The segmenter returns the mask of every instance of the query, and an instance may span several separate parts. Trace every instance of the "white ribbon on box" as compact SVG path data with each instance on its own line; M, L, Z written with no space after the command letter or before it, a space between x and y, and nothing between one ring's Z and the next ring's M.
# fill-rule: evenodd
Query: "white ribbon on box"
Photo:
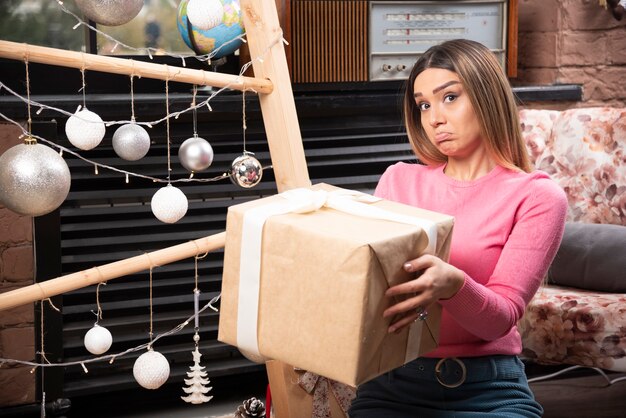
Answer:
M261 253L262 233L264 224L269 217L289 213L308 213L325 207L362 217L395 222L416 226L424 230L428 238L428 243L424 253L435 254L437 239L437 224L429 220L400 214L366 204L377 202L380 198L354 191L346 190L329 191L300 188L291 190L279 194L285 201L265 205L251 209L245 212L243 220L240 261L240 277L238 303L237 336L237 346L243 351L254 356L259 356L257 327L261 269Z

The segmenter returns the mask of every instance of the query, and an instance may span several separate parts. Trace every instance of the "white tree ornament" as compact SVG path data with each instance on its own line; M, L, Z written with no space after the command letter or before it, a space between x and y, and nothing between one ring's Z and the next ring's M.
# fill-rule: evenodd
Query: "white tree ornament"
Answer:
M212 396L204 396L213 388L206 386L211 383L207 377L207 373L204 366L200 366L200 362L201 354L196 346L195 350L192 352L194 363L190 368L190 371L186 372L189 379L184 379L185 383L188 386L182 388L184 392L188 394L188 396L181 396L181 399L188 403L197 404L208 402L214 397Z

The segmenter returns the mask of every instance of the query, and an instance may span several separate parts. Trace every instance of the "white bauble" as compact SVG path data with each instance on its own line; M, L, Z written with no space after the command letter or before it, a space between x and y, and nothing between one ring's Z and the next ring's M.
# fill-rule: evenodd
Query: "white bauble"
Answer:
M87 350L91 353L95 355L100 355L108 351L112 344L112 336L110 332L105 328L96 324L85 335L84 340L84 344Z
M181 190L169 184L168 185L158 190L153 196L151 200L151 208L154 215L161 221L165 223L174 223L181 219L186 214L188 207L188 200Z
M224 10L223 5L223 1L217 0L190 0L187 5L187 17L190 23L195 27L202 30L208 30L219 25L223 20Z
M136 381L143 387L147 389L157 389L165 383L169 377L170 369L167 359L160 353L150 349L150 350L138 357L133 366L133 374Z
M95 113L90 111L85 108L80 111L80 107L68 120L65 127L65 131L68 139L74 146L82 150L90 150L98 146L104 137L106 128L101 118Z
M134 123L130 123L121 126L114 132L112 139L112 145L114 150L119 157L128 161L136 161L144 157L150 149L150 137L147 131L141 126Z
M212 163L214 157L214 153L212 148L208 141L198 136L194 136L185 140L181 145L178 152L179 161L184 168L191 172L199 172L208 168Z
M68 195L71 183L71 174L66 162L58 153L49 147L41 144L34 143L30 144L19 144L12 147L0 156L0 202L10 210L19 214L31 216L40 216L52 212L60 206Z
M87 18L99 24L107 26L118 26L127 23L139 14L143 6L144 0L75 0L77 5Z

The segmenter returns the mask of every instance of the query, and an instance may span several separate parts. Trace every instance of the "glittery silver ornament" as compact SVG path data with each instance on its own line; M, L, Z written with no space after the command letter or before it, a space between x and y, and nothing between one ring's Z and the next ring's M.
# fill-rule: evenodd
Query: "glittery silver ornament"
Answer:
M179 161L184 168L191 172L199 172L208 168L211 164L214 157L214 153L212 148L208 141L198 136L194 136L185 140L181 145L178 152Z
M65 128L66 135L69 141L76 147L82 150L90 150L98 146L104 137L106 129L104 124L99 115L84 108L81 110L80 105L75 114L70 117L67 122Z
M170 369L167 359L160 353L151 349L150 350L138 357L133 366L133 374L136 381L143 387L147 389L157 389L165 383L169 377Z
M158 190L153 196L151 200L151 208L154 215L161 221L165 223L174 223L181 219L186 214L188 207L188 200L181 190L169 184L168 185Z
M218 25L223 21L224 15L224 11L223 2L220 0L189 0L187 7L187 17L192 25L197 28L204 30L208 30Z
M231 166L231 182L244 188L251 188L257 185L261 181L263 169L258 160L252 156L252 153L247 152L233 160Z
M67 196L70 188L71 178L69 169L65 161L57 152L42 144L32 143L34 144L19 144L7 150L0 158L0 201L9 209L19 214L33 216L40 216L53 211L60 206Z
M107 328L100 326L96 324L85 334L84 339L84 344L87 350L92 354L96 355L100 355L106 352L111 347L112 343L112 336L110 332Z
M76 0L76 4L87 18L99 24L107 26L118 26L127 23L139 14L143 6L144 0Z
M141 126L134 123L130 123L121 126L114 132L112 139L112 145L114 150L119 157L125 160L132 161L136 161L144 157L150 149L150 137L147 131Z

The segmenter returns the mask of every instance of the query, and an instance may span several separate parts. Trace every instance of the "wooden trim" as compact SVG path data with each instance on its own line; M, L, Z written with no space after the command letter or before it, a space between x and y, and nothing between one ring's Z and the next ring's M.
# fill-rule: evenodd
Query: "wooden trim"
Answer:
M508 9L508 23L507 46L507 76L511 78L517 78L518 56L518 0L509 0Z

